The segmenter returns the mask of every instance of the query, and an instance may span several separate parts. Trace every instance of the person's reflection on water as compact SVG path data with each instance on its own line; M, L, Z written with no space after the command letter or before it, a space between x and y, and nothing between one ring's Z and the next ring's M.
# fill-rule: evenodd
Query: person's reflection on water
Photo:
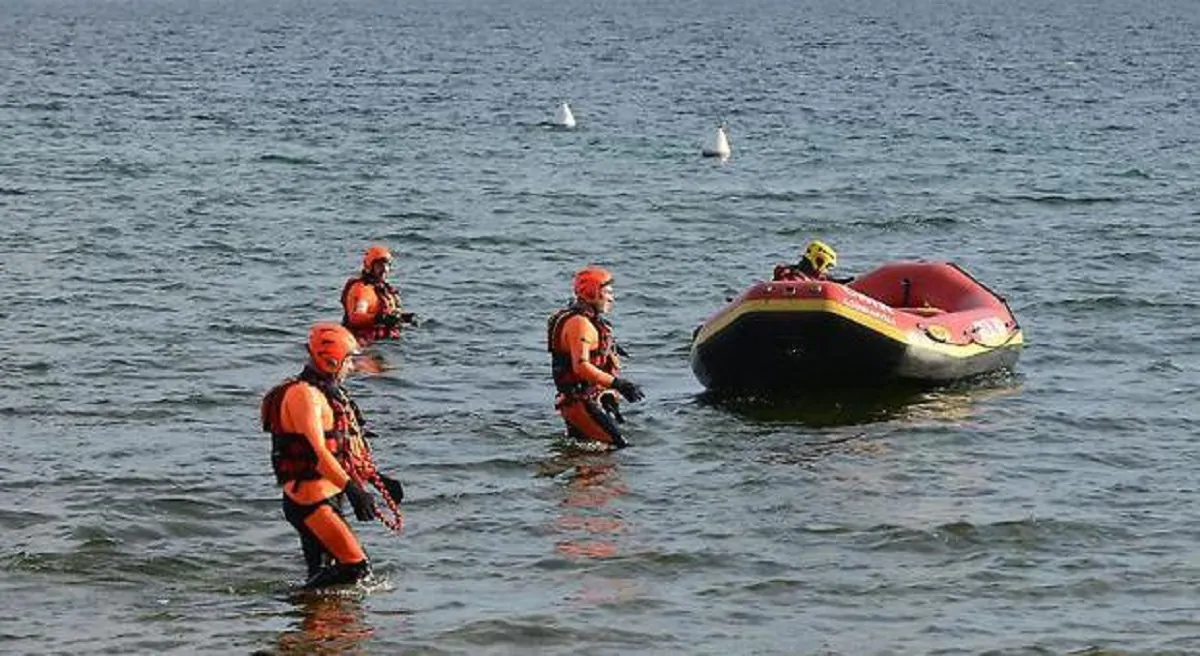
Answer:
M299 616L299 625L279 635L275 650L257 652L258 656L269 654L287 655L294 654L343 654L366 653L365 642L373 636L375 629L364 620L365 612L362 599L354 596L331 594L307 594L295 599L296 608L292 615Z
M620 510L612 503L629 492L612 455L581 455L568 452L542 462L542 473L563 482L563 495L558 501L558 512L554 520L555 554L577 564L584 565L622 557L622 545L629 530ZM637 586L633 580L601 575L594 567L582 570L579 590L572 598L575 603L588 606L620 602L636 596Z
M567 535L556 542L556 550L561 555L574 558L609 558L618 555L617 539L626 529L619 511L608 505L610 501L628 491L613 462L585 462L581 460L573 465L573 470L565 487L567 493L560 503L562 510L556 521L556 529Z

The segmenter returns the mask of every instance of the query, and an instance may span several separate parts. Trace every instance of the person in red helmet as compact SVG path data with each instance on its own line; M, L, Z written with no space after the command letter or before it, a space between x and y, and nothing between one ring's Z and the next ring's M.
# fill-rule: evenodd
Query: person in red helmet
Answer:
M629 446L617 425L623 422L616 393L633 403L642 400L645 395L638 385L627 379L619 377L621 348L616 344L611 324L604 318L613 305L612 274L602 267L590 266L576 273L573 280L574 302L551 315L548 321L548 350L551 355L552 376L557 390L555 406L566 423L568 435L578 440L602 442L615 449Z
M306 589L356 582L371 573L367 555L341 512L341 497L348 499L358 520L367 522L377 516L374 498L364 487L364 481L375 485L393 511L404 496L400 482L379 473L374 466L361 412L342 385L360 348L355 337L344 327L331 323L317 323L310 331L308 341L309 361L300 374L271 389L262 400L261 415L263 430L272 435L271 461L277 483L281 486L284 517L298 531L307 569Z
M347 328L364 344L380 339L393 339L400 335L402 325L408 324L415 325L415 317L412 313L402 312L400 294L396 287L387 281L387 276L393 265L393 255L387 247L380 245L372 245L365 251L360 276L348 279L342 290L341 301L344 311L342 325Z

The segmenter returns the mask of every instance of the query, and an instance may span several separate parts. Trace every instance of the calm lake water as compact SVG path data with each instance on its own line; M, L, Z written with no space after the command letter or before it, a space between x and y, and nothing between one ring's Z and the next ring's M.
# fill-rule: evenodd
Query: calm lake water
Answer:
M1195 324L1200 304L1200 6L1191 0L975 3L964 0L499 2L8 0L0 6L0 286L8 383L0 392L3 439L0 651L13 653L1180 654L1200 652L1197 402L1200 360ZM951 259L1009 298L1029 341L1015 371L937 390L828 393L811 371L812 394L781 401L707 399L687 360L690 331L731 296L816 237L834 244L845 274L898 258ZM357 524L384 583L367 595L301 600L288 595L304 572L296 537L281 515L256 407L265 390L301 366L307 326L340 316L337 294L371 241L393 245L406 304L424 324L379 351L393 369L350 383L379 432L377 459L408 486L404 534ZM594 260L617 274L616 331L633 354L625 371L649 396L626 411L631 449L601 456L563 452L544 348L544 318L568 298L572 271ZM734 156L722 165L698 154L719 122L729 123ZM565 99L579 127L561 132L544 125Z

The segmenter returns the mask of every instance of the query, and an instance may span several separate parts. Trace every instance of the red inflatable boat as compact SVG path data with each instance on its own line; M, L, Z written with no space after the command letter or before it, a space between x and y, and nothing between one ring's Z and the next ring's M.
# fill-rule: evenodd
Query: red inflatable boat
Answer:
M970 377L1014 365L1024 341L1021 330L1006 301L952 262L905 262L888 263L846 284L822 280L756 282L696 330L691 348L691 367L702 384L710 390L776 390L820 387L826 384L870 384L897 379L935 383Z

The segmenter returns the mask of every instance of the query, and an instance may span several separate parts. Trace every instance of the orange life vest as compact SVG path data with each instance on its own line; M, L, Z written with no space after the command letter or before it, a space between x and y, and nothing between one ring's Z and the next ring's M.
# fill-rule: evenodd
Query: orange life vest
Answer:
M400 313L401 303L400 295L397 288L384 280L379 279L365 273L357 277L348 279L343 288L341 295L341 302L344 311L342 325L351 331L359 339L377 340L399 338L401 331L398 323L390 325L379 322L384 315L396 314ZM351 289L357 283L372 287L381 304L373 326L367 327L356 327L351 325L349 313L346 309L347 298Z
M589 358L590 363L605 372L615 376L619 368L619 359L615 349L615 343L611 324L592 309L574 302L550 316L547 323L547 344L551 357L552 377L559 392L571 395L588 395L593 392L591 383L581 378L574 372L569 351L560 350L558 346L562 329L569 317L582 316L588 320L596 330L598 335L598 345L590 351Z
M365 452L369 451L362 427L364 419L357 405L338 383L306 366L300 375L277 386L267 393L262 403L261 414L263 431L272 434L271 462L278 484L320 479L321 475L317 468L317 456L305 435L285 432L280 428L282 405L286 392L293 385L308 384L320 391L331 408L333 416L333 428L325 433L326 446L348 472L362 469Z

